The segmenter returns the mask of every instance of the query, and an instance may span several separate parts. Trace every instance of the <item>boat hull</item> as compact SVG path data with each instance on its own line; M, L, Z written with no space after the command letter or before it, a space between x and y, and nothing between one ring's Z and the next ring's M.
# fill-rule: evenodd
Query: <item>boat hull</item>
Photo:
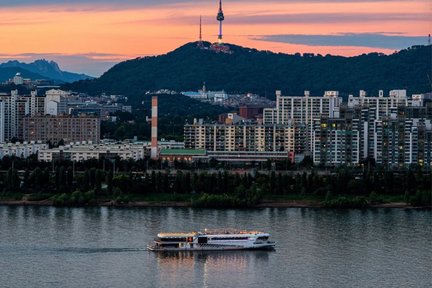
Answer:
M268 243L245 247L246 246L224 245L210 244L200 245L196 245L193 247L162 247L148 244L147 249L150 251L160 252L167 251L171 251L169 252L176 251L225 251L248 250L274 250L275 244L274 242L268 242Z

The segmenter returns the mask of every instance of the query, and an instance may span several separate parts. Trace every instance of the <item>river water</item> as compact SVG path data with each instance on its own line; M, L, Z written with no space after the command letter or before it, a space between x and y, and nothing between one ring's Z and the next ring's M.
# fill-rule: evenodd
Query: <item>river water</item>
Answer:
M355 210L334 210L297 208L283 209L221 210L182 208L133 208L129 209L107 208L0 207L0 287L432 287L432 212L427 210L379 209ZM188 231L217 227L232 227L264 230L270 232L277 245L276 251L254 251L160 254L144 250L146 245L159 231Z

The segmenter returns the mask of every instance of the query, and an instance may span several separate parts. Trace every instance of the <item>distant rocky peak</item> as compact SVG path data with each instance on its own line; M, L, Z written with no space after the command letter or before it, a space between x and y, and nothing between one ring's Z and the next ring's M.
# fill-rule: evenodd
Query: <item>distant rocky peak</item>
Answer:
M51 70L51 69L57 72L62 72L57 63L51 60L52 61L49 61L45 59L38 59L40 60L36 60L32 63L30 64L33 64L37 66L41 69L47 70Z

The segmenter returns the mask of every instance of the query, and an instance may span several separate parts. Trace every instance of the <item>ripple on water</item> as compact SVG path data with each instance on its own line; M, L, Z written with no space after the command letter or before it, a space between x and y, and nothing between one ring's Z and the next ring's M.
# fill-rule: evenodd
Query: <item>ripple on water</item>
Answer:
M359 210L281 209L221 210L182 208L152 208L134 209L90 208L15 207L0 206L0 284L9 287L261 287L430 287L432 283L432 236L431 211L392 209ZM232 227L265 230L271 233L278 246L275 251L253 251L161 254L146 251L145 246L159 231L187 231L214 227Z

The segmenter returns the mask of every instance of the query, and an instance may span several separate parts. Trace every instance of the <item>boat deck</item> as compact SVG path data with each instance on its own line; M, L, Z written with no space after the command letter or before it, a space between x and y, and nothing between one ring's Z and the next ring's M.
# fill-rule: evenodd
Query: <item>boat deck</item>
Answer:
M265 233L258 231L241 230L233 228L219 228L217 229L204 229L203 233L207 235L213 235L232 234L265 234Z
M217 229L204 229L203 231L183 232L162 232L158 234L158 237L193 237L197 235L238 235L251 234L249 235L267 234L259 231L253 231L243 230L231 228L219 228Z

